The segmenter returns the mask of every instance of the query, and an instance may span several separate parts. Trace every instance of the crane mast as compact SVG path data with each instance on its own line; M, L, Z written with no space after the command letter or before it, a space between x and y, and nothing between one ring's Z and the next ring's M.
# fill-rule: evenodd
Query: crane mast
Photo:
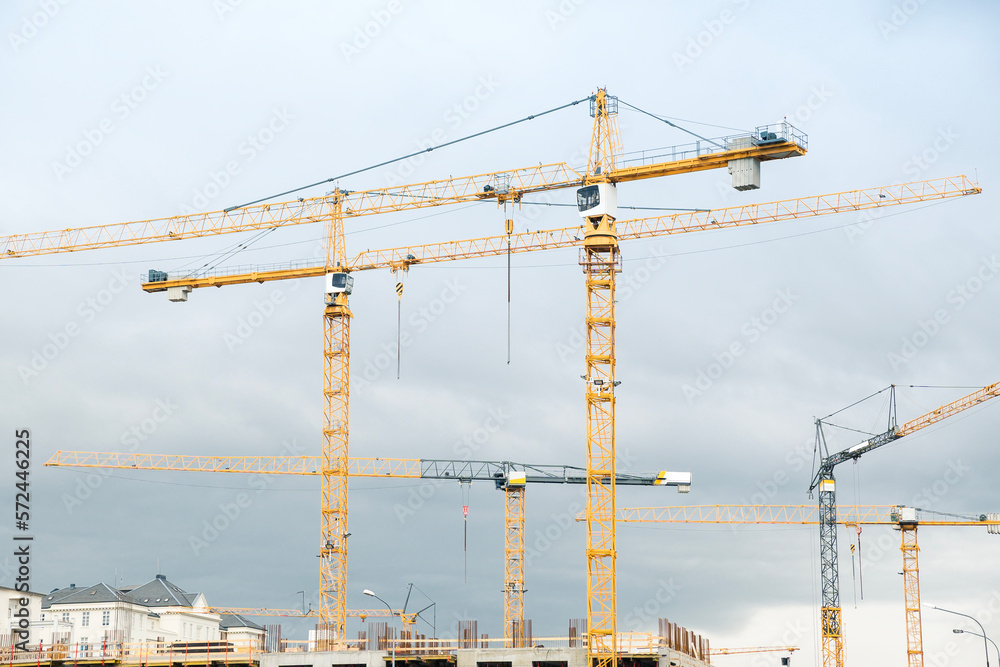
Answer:
M344 237L342 200L338 188L331 199L331 211L328 219L326 263L328 275L324 314L325 333L324 368L324 414L322 460L320 570L317 642L321 651L341 648L346 637L346 591L348 515L349 397L350 378L349 363L351 312L347 304L353 278L347 274L336 272L346 260Z
M844 628L839 593L839 569L837 543L837 518L835 466L849 460L856 460L867 453L1000 395L1000 383L994 383L905 423L902 427L896 426L895 385L890 386L889 425L886 431L849 448L830 454L823 430L823 420L816 419L816 447L821 456L818 468L809 488L809 494L818 489L820 538L821 590L821 626L823 667L843 667ZM907 615L908 641L908 667L923 667L923 660L918 583L914 575L917 570L915 523L910 547L904 539L903 552L909 559L904 562L904 573L908 594L916 599L916 604L908 599ZM905 537L910 528L901 528ZM906 578L907 571L912 574Z
M617 657L615 476L616 472L615 425L615 290L616 274L621 271L615 220L617 214L615 185L605 175L614 169L615 155L621 151L617 123L617 100L599 90L591 106L594 124L588 167L587 186L578 191L578 207L585 220L581 261L586 279L586 424L587 486L586 491L587 627L588 665L595 667L614 667Z

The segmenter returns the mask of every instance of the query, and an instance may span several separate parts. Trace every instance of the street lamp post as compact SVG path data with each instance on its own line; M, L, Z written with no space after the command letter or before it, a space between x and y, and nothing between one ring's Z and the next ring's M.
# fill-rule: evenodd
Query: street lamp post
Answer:
M1000 648L993 640L988 637L984 635L980 635L966 630L958 629L953 629L953 633L960 634L968 634L979 637L982 637L987 640L993 645L997 653L998 659L998 664L1000 664Z
M982 636L984 639L984 648L986 655L986 667L989 667L989 659L987 638L986 636L985 629L982 625L974 616L942 608L932 604L924 603L923 606L948 613L965 617L970 619L977 623L984 634L976 636Z
M395 615L390 605L372 591L368 589L363 590L363 595L374 597L384 604L389 612L391 617ZM392 644L392 667L395 667L395 661L396 641L393 637Z

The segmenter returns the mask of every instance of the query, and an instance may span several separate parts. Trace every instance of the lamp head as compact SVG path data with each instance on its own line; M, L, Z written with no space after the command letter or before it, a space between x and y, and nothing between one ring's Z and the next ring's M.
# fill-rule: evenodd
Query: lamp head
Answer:
M934 605L929 603L924 602L926 603L922 603L922 606L931 609L936 609L939 608Z
M363 594L367 596L371 596L374 597L375 593L369 589L365 589L364 591L363 589Z
M953 629L953 633L958 634L964 633L965 631L961 629Z

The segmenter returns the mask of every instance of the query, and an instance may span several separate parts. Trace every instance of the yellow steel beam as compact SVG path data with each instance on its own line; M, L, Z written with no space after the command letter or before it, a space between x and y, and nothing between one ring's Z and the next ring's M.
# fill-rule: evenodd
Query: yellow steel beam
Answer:
M615 221L619 240L650 238L685 233L755 225L853 211L874 209L903 204L952 198L982 193L981 189L962 175L889 186L883 186L777 201L629 220ZM347 262L344 271L357 271L506 255L510 243L510 253L521 253L581 246L583 234L581 226L539 231L385 249L367 250L356 255ZM170 287L211 287L323 276L327 270L325 265L246 270L242 268L237 271L202 277L181 277L159 282L145 282L141 287L148 292L164 291Z
M235 209L67 229L0 236L0 259L108 248L252 231L327 221L335 197L323 196L293 201L254 205ZM394 187L341 193L338 200L343 206L343 217L354 217L481 200L516 201L529 194L583 185L588 177L562 162L551 164L444 179ZM779 143L734 150L723 150L696 157L611 170L601 180L625 182L724 167L731 160L749 157L764 159L780 153L783 158L805 154L805 149L792 142Z
M723 648L712 648L709 652L712 657L723 655L737 655L754 653L777 652L793 652L801 649L796 646L768 646L766 647L745 647Z
M905 605L905 621L907 640L908 667L923 667L921 605L920 601L918 557L919 548L917 542L917 524L912 523L900 525L901 539L901 549L903 556L904 595Z
M345 218L470 201L496 199L502 196L496 189L484 192L484 187L502 180L521 192L528 193L568 187L582 183L583 176L562 162L524 168L373 190L337 193L339 197L323 196L294 201L255 205L226 211L217 211L87 227L13 235L0 237L0 259L133 245L242 232L327 221L336 205L342 205Z
M504 623L505 643L508 648L526 648L525 608L524 604L525 582L525 487L510 485L505 490L505 530L504 559Z
M319 607L320 618L317 629L318 650L339 650L345 646L346 634L346 570L347 566L349 431L348 417L349 397L349 336L351 315L346 292L334 296L329 295L324 313L325 331L324 372L324 417L322 459L320 469L322 475Z
M157 470L298 475L321 475L322 457L316 456L217 456L138 454L99 452L57 451L44 465L51 466L137 470ZM420 459L348 458L347 463L347 475L353 477L421 478Z
M904 436L936 423L959 412L982 403L1000 395L1000 383L994 383L944 406L903 424L896 433L897 438Z
M625 507L617 508L617 522L626 522L730 524L762 524L819 525L818 507L802 505L699 505L633 508ZM838 522L847 525L898 525L898 506L838 506ZM922 518L918 520L919 525L954 526L1000 526L1000 519L992 518L981 520L965 520L953 518ZM576 520L584 520L581 514Z
M474 201L519 201L524 195L583 185L593 179L562 162L370 190L338 192L335 196L321 196L292 201L261 204L227 210L49 231L0 236L0 259L134 245L267 229L326 221L336 203L342 205L343 217L353 217ZM804 154L806 149L789 140L731 150L723 148L697 156L607 170L598 180L624 182L720 168L732 160L750 157L765 160L776 157L791 157Z
M200 607L193 610L197 613L232 614L236 615L251 616L292 617L312 618L317 616L317 611L311 609L304 613L300 610L294 609L285 609L254 607ZM346 615L350 617L358 617L363 619L369 617L390 617L389 609L372 609L370 610L347 610ZM396 617L401 612L394 610L391 615Z
M587 661L589 667L613 667L618 664L617 626L616 467L615 410L615 325L615 276L620 269L618 241L614 215L606 214L586 219L581 262L586 281L586 321L585 374L587 482L586 486L587 640ZM597 94L588 174L605 174L615 167L614 157L619 139L616 113L609 109L605 90Z

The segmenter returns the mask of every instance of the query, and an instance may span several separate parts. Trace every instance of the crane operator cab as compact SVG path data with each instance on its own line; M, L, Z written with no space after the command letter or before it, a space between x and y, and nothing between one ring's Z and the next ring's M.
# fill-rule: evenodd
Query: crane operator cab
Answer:
M617 214L617 193L615 184L606 182L587 186L577 190L577 205L579 213L587 221L584 225L586 240L597 240L602 237L615 237L613 226L614 220Z
M349 296L352 292L354 279L349 273L344 272L326 273L325 280L325 286L326 300L328 304L333 304L339 295Z

